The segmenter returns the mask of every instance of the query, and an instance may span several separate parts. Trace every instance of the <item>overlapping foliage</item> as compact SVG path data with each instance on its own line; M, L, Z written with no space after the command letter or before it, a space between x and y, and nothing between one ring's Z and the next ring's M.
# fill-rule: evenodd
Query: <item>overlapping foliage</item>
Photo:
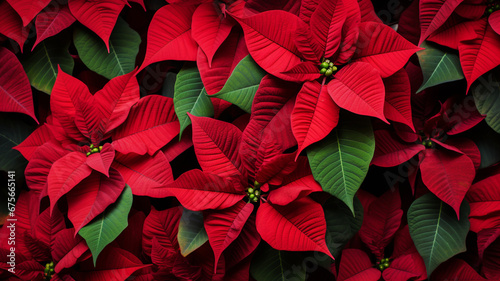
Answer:
M2 210L0 236L0 279L11 280L359 280L500 280L500 265L500 87L500 4L490 0L424 0L394 4L357 0L294 0L290 1L236 0L36 0L0 0L0 169L15 172L15 212ZM8 216L16 221L15 244L9 241ZM15 249L15 270L8 258ZM13 178L13 173L3 173L1 178ZM6 187L1 196L8 199Z

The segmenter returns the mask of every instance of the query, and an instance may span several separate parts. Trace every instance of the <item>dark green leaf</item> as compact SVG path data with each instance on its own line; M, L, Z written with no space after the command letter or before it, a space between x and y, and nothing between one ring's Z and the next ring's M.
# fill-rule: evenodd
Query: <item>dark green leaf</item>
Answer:
M500 80L499 73L500 75L500 70L496 69L482 76L472 85L471 90L473 94L476 106L478 110L481 114L486 115L485 119L487 124L494 130L498 133L500 133Z
M250 271L251 276L258 281L272 281L281 280L279 281L291 280L302 281L306 279L306 274L305 269L302 263L301 255L293 252L275 250L264 242L259 248L252 260Z
M188 255L203 245L204 243L208 241L208 236L205 230L203 220L203 216L202 212L196 212L184 208L182 216L180 220L178 233L177 237L182 256L186 256Z

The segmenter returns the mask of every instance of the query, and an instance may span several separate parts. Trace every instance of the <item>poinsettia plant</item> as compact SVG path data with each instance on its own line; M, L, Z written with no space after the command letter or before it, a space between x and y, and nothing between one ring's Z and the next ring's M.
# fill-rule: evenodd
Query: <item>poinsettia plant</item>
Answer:
M491 0L386 1L352 0L166 0L0 0L0 174L3 182L0 217L0 280L374 280L500 280L500 151L499 4Z

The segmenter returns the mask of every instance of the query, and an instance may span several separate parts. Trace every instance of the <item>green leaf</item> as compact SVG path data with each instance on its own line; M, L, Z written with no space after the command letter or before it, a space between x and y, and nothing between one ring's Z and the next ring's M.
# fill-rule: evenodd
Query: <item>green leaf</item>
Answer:
M175 89L175 85L177 74L173 72L167 72L166 77L163 83L162 88L162 95L167 97L172 98L174 97Z
M352 214L350 209L341 201L334 197L330 197L323 206L327 226L326 235L326 242L329 249L333 256L337 258L339 257L342 250L345 245L361 228L363 219L363 208L360 201L356 196L354 199L354 204L355 216Z
M253 278L258 281L294 280L298 281L302 281L306 279L306 272L304 267L302 264L303 260L300 254L293 252L276 250L264 243L262 243L252 260L250 268L250 273Z
M265 76L266 72L256 64L249 54L239 62L224 86L218 93L213 96L227 101L239 107L248 113L251 113L251 108L255 94L263 77Z
M432 193L427 193L413 202L408 211L408 221L410 234L420 255L424 260L427 270L428 276L442 263L457 254L466 251L465 240L470 227L468 216L470 212L469 204L464 200L460 208L460 220L458 220L455 212L450 206L443 202Z
M87 225L82 228L79 233L85 240L93 256L94 266L95 266L97 258L101 251L110 243L116 239L119 235L128 225L128 217L132 204L133 198L131 189L127 184L122 193L116 202L111 205L101 214L94 219Z
M0 116L0 170L7 171L16 171L16 176L21 178L24 174L24 170L28 162L24 158L21 153L11 148L18 145L28 137L35 129L35 127L29 125L22 120L22 118L12 118L18 114L6 113L2 113Z
M500 79L499 77L500 73L499 69L495 69L482 76L473 84L471 88L476 106L478 110L481 114L486 115L485 121L490 127L498 133L500 133Z
M325 138L321 141L310 146L307 150L308 157L314 178L319 182L323 190L342 200L349 208L354 215L353 199L368 171L369 165L374 154L375 144L373 132L369 118L350 114L341 115L341 124L335 129Z
M35 88L50 95L57 76L58 64L65 73L72 74L74 66L74 61L68 50L70 44L70 40L62 40L59 38L50 38L43 41L30 53L24 57L23 57L21 61L29 79L31 85Z
M91 70L109 79L126 74L134 70L135 66L135 62L141 40L139 34L128 26L127 22L119 17L111 34L109 42L109 53L103 41L93 32L88 29L80 27L75 29L74 34L74 43L80 57L84 64Z
M184 209L180 220L178 233L177 237L181 252L184 257L188 255L203 245L204 243L208 241L208 236L205 230L203 220L203 216L202 212L197 212L186 209Z
M175 82L174 93L174 108L180 123L180 130L179 139L180 139L185 128L192 123L187 114L188 113L200 117L212 117L214 114L214 110L213 105L205 90L198 70L194 64L186 64L177 75Z
M426 49L417 52L420 64L423 74L423 82L417 93L427 88L444 83L459 80L464 78L458 54L454 53L451 49L444 51L437 47L437 45L427 42L423 42L420 46Z

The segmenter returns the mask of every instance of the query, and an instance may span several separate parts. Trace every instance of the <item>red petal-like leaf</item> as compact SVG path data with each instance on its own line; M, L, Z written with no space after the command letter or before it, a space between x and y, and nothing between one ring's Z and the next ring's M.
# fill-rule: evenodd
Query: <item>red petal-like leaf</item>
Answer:
M304 59L314 63L316 67L324 56L324 46L320 45L317 41L312 35L311 30L308 26L299 25L296 30L294 40L297 48L301 54Z
M28 25L39 12L43 9L49 4L50 0L39 0L35 1L27 0L6 0L12 7L18 13L22 20L24 26Z
M319 192L323 191L321 187L314 179L312 175L308 175L286 184L276 190L272 190L269 194L268 199L271 203L278 205L286 205L296 200L306 196L313 192Z
M500 36L491 28L486 19L484 19L478 22L482 23L482 29L478 32L477 37L473 40L462 42L459 45L459 52L462 69L467 82L467 92L473 82L482 75L499 65L500 65L500 57L490 55L500 52Z
M126 154L116 153L115 159L112 164L112 167L120 172L126 182L131 188L134 195L156 197L157 192L152 189L157 188L166 184L173 182L173 176L170 164L168 160L161 151L152 156L146 155ZM161 197L165 197L168 195L160 196Z
M364 44L357 49L353 59L356 61L361 61L369 63L380 72L380 75L385 78L390 76L402 68L413 54L421 49L405 39L390 27L381 23L369 22L364 22L359 25L360 32L359 37L363 39ZM379 40L380 38L384 38L384 40Z
M294 35L297 28L301 25L305 26L305 23L298 17L290 13L283 11L276 10L264 12L247 18L241 18L237 19L243 28L248 49L253 59L265 70L274 76L288 80L286 76L281 73L286 71L301 62L300 53L294 43Z
M168 192L177 198L185 208L195 211L210 209L224 209L232 206L245 197L245 194L239 181L228 178L222 178L216 175L205 173L199 170L191 170L184 173L172 183L165 186L160 189L153 190L152 193L156 196L156 192L164 194Z
M287 76L287 80L296 82L311 81L312 81L320 77L321 75L318 70L318 69L317 65L310 61L306 61L298 64L293 67L287 71L283 72L282 74Z
M419 45L430 35L436 31L440 27L441 27L450 16L455 9L463 0L452 0L448 1L444 0L424 0L420 2L419 8L420 12L419 18L420 18L421 35Z
M209 60L206 54L200 48L197 57L197 64L203 84L206 90L209 95L215 94L221 90L235 67L241 59L248 55L242 32L238 32L234 28L226 40L221 45L214 55L211 62L211 66L209 66Z
M389 77L383 79L386 94L384 108L384 113L387 119L407 125L414 131L414 127L412 119L411 102L411 87L409 78L407 72L403 69L398 71Z
M467 193L467 201L469 202L471 210L469 217L471 218L471 230L477 233L483 229L479 224L475 223L476 220L483 220L487 221L489 219L489 215L494 214L498 214L500 211L500 190L497 188L500 184L500 173L496 169L495 173L484 179L478 181L472 185ZM497 215L493 216L497 218Z
M258 231L262 238L274 248L278 250L297 251L319 251L324 253L333 258L327 247L325 240L326 224L321 205L309 198L305 197L285 206L273 205L269 203L261 203L257 213L256 225Z
M292 130L298 144L297 157L305 148L314 143L321 140L328 135L333 128L335 128L338 123L340 109L333 101L329 95L326 85L323 85L316 81L311 81L304 84L297 97L291 117Z
M196 43L191 36L191 28L192 16L196 7L189 5L180 5L172 4L163 7L156 12L151 22L148 32L146 56L142 65L139 69L139 71L143 69L147 66L153 63L166 60L180 60L195 61L198 48Z
M480 258L483 259L484 253L485 250L494 242L500 237L500 226L498 226L494 228L484 229L477 233L478 235L478 253Z
M229 18L223 17L216 10L213 3L204 3L197 7L197 8L193 15L192 30L192 36L206 55L208 59L209 66L211 67L212 60L217 50L228 36L234 23L229 20Z
M193 139L193 143L198 161L203 171L216 174L222 177L239 175L244 174L241 171L241 159L239 153L239 146L241 139L242 132L235 126L229 123L206 117L197 117L188 113L192 121Z
M215 264L217 264L222 253L240 234L247 220L251 214L254 208L253 204L240 201L233 206L222 211L204 211L204 224L209 240L211 246L214 252L215 258Z
M86 155L80 152L71 152L58 160L53 164L47 179L48 186L48 190L47 192L49 196L51 205L51 212L60 198L74 188L74 187L91 174L92 170L87 164L87 159Z
M76 21L76 20L71 13L68 6L56 6L56 7L42 11L37 17L35 23L36 28L37 38L32 50L42 41L47 38L55 35L67 28Z
M486 281L486 279L480 275L468 264L464 261L457 258L453 258L439 266L432 274L432 280L449 280L472 281Z
M19 44L21 52L23 51L23 47L25 42L28 37L30 28L28 27L24 27L22 19L18 15L15 10L11 7L7 1L0 2L0 33L10 38Z
M39 127L32 133L20 144L13 148L17 150L29 161L38 147L42 145L53 138L51 131L44 123L43 125Z
M87 158L86 162L88 166L97 171L109 177L109 171L111 164L114 160L115 152L114 148L108 143L105 143L101 151L98 153L93 153L87 157Z
M413 280L426 280L427 276L425 264L422 258L417 252L405 255L398 257L390 263L390 267L383 271L383 276L384 280L388 281Z
M476 31L484 28L483 21L466 21L464 22L462 17L452 15L448 21L438 30L433 34L429 36L427 40L457 50L461 41L466 41L475 39L477 36Z
M126 3L124 0L104 0L95 2L84 0L69 0L68 4L71 12L76 19L99 36L104 41L109 53L109 38L119 15Z
M328 92L336 104L342 108L357 114L376 117L387 123L384 114L385 92L383 82L377 70L373 68L370 64L363 62L356 62L347 65L335 74L335 79L329 82L328 86Z
M334 1L321 1L312 15L310 19L310 28L314 39L320 46L324 57L329 58L333 56L339 47L341 39L343 25L346 19L346 11L342 0L338 0Z
M257 231L255 223L255 216L250 215L242 230L239 234L237 238L229 246L224 253L225 261L227 269L232 267L251 255L255 250L261 241L261 237Z
M131 110L125 123L114 131L112 137L113 141L112 146L123 154L134 153L142 155L147 154L152 155L161 148L171 141L179 132L179 123L176 119L172 98L156 95L150 95L140 100Z
M500 34L500 12L493 12L488 18L489 25L491 26L494 31L498 34Z
M140 96L139 86L135 75L135 71L129 72L131 73L116 77L111 80L100 90L94 95L94 106L99 109L104 118L101 122L105 128L106 133L114 129L123 123L126 119L132 106L139 100Z
M136 271L145 267L150 266L142 263L139 258L127 251L119 248L107 247L103 251L99 256L95 268L93 265L91 259L87 260L84 264L81 264L79 270L72 274L71 274L76 280L87 281L97 281L120 280L125 280Z
M342 260L340 265L339 272L337 279L338 281L342 281L346 280L351 281L377 281L381 276L381 272L377 269L373 268L370 260L367 254L361 250L357 249L346 249L342 251Z
M426 149L424 152L424 158L420 166L421 173L423 182L429 190L455 210L459 219L459 209L467 191L470 187L475 176L475 172L474 165L470 159L465 155L449 151L436 149Z
M26 182L28 186L31 190L35 190L40 191L44 189L47 183L47 178L51 169L54 163L68 153L68 152L53 141L49 141L43 145L38 148L33 154L26 168L25 172Z
M300 12L299 16L305 23L309 24L312 15L316 10L318 5L321 0L302 0L302 2L300 8Z
M371 203L368 210L363 218L363 223L359 233L361 239L370 249L378 259L382 259L384 256L384 250L391 240L393 236L399 228L403 212L401 208L401 201L398 189L394 191L390 190L388 191Z
M66 195L68 202L68 217L75 227L75 236L82 227L86 225L94 218L105 210L108 206L116 201L122 192L125 185L123 178L118 171L111 169L109 178L99 173L94 172L91 175L76 186L68 193Z
M17 112L29 115L31 117L38 123L34 111L33 100L31 88L28 78L21 64L15 55L6 48L0 47L0 56L1 60L0 69L0 111L5 112Z
M265 158L257 168L254 180L260 183L264 183L278 186L282 184L283 178L285 177L295 170L298 164L294 160L294 154L278 154L271 157L265 155L261 158ZM261 190L265 191L265 186L263 186Z
M156 210L154 206L144 222L143 235L143 243L142 243L144 251L147 255L151 255L153 240L155 237L160 245L172 251L177 251L179 247L177 237L179 222L182 215L182 207L175 207L160 211Z
M56 234L51 248L51 254L56 264L55 271L59 272L63 269L73 267L81 256L89 249L85 242L81 236L74 236L74 231L76 231L72 228L70 229L64 229Z
M500 239L495 240L484 252L483 257L483 264L482 271L485 276L490 280L499 280L500 276Z
M342 64L340 65L347 63L351 58L357 47L355 42L358 42L359 32L359 25L361 18L360 7L357 0L343 0L346 11L346 19L344 24L342 27L342 39L341 44L339 48L339 53L335 63Z
M403 163L407 161L416 155L421 151L425 150L424 146L420 144L410 143L412 144L405 143L399 140L399 137L394 133L387 130L378 130L374 131L376 143L375 151L371 164L382 167L393 167Z
M479 169L481 162L481 155L479 149L475 143L475 142L469 139L461 137L457 137L459 138L451 138L447 140L447 144L457 148L458 150L462 152L469 157L472 161L476 169Z

